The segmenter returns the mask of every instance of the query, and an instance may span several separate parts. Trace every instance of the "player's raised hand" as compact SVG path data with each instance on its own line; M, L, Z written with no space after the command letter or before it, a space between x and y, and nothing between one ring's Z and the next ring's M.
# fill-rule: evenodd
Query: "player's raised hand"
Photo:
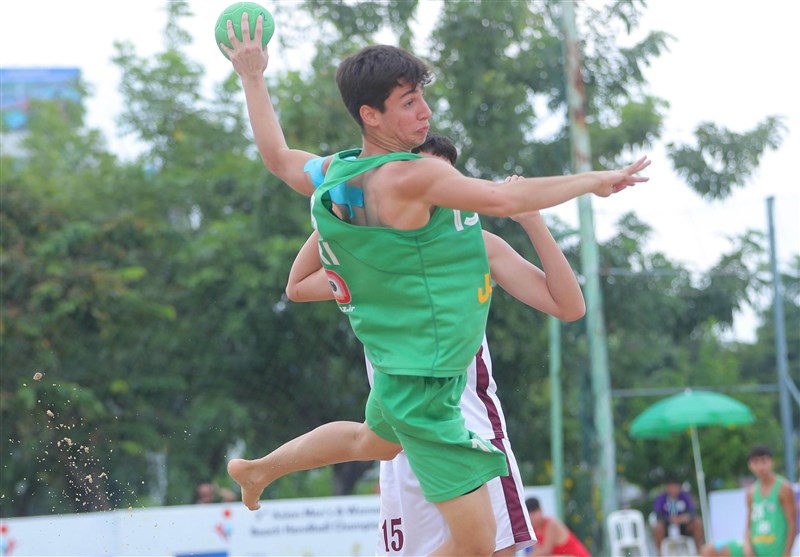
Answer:
M648 167L651 163L647 156L643 156L634 163L620 170L604 171L596 172L601 181L593 192L600 197L607 197L612 194L617 193L628 187L644 182L649 181L649 177L639 176L637 174L644 169Z
M262 76L268 64L269 58L267 45L261 47L263 34L263 19L260 14L256 20L254 37L250 39L250 24L248 14L245 10L242 14L241 27L243 40L238 39L235 33L232 20L227 20L227 30L228 38L233 48L229 48L220 42L220 48L224 50L230 59L237 74L244 77L249 75Z

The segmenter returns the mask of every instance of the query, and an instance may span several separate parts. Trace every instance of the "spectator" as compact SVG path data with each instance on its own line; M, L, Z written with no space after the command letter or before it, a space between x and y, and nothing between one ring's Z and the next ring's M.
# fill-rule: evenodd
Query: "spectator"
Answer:
M531 497L526 500L526 505L536 537L537 543L529 549L526 554L538 557L545 556L568 555L574 557L590 557L589 551L566 525L557 518L544 515L537 498Z
M691 536L694 540L697 548L701 548L704 542L702 519L696 515L696 507L690 494L682 489L681 483L676 476L668 476L665 483L665 490L656 498L653 509L657 520L653 532L656 549L659 554L662 542L667 536L679 533L684 536Z

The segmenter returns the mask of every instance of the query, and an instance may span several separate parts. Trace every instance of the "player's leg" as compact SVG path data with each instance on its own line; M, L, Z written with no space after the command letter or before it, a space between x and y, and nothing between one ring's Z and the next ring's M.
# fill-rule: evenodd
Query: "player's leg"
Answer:
M459 404L466 382L466 374L452 377L436 378L392 375L375 372L373 392L380 405L383 417L391 426L402 445L411 467L419 482L425 498L436 505L449 527L450 538L431 555L491 555L495 548L495 522L490 499L485 483L494 477L507 474L508 470L504 454L466 428Z
M394 459L380 463L380 515L378 525L377 556L407 557L428 555L437 549L448 537L448 527L441 514L435 505L425 500L418 481L411 468L405 453L401 452Z
M430 556L491 556L495 549L495 530L496 526L488 490L485 484L474 491L447 501L434 503L444 517L450 531L450 537Z
M288 442L265 456L256 460L234 459L228 463L228 473L241 486L243 503L251 510L258 510L261 493L273 481L292 472L311 469L333 464L358 460L388 460L397 455L401 447L378 436L364 423L342 421L325 424Z
M435 505L425 500L418 481L411 468L405 453L401 453L390 461L382 462L380 468L380 508L379 531L376 555L407 556L429 555L441 546L449 535L448 527L441 514ZM497 526L494 557L514 557L521 550L533 544L533 534L525 504L524 488L514 456L507 438L490 441L496 447L506 453L509 476L493 478L486 483Z
M508 475L493 478L486 483L490 496L492 507L496 522L496 546L495 557L514 556L517 552L525 549L533 545L535 537L525 503L525 492L520 472L508 437L489 441L495 448L505 453L508 470Z

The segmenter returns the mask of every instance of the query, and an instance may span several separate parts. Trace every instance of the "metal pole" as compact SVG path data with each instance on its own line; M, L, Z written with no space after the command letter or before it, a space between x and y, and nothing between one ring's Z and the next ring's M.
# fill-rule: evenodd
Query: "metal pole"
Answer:
M708 506L704 471L702 465L702 461L697 431L696 427L690 427L694 459L700 502L705 541L708 544L712 543L710 531L710 516L708 512Z
M778 376L780 409L784 446L784 459L786 478L792 483L796 482L795 471L796 460L794 456L792 415L789 396L789 386L790 380L788 372L787 353L781 282L777 264L777 253L774 222L774 197L770 196L767 200L767 209L770 249L770 262L772 275L773 295L773 309L774 319L776 360Z
M549 367L551 410L551 444L552 478L556 503L555 514L559 519L564 520L563 503L564 499L563 494L564 477L563 468L562 394L560 376L562 362L561 351L561 321L552 316L548 316L549 336Z
M585 278L584 292L587 306L586 315L594 405L594 418L599 450L599 461L595 476L600 488L602 514L604 518L617 509L615 445L613 429L607 347L599 275L599 255L594 233L593 216L590 196L584 195L578 199L579 208L582 270ZM569 110L573 172L591 171L591 156L588 131L586 126L584 84L582 74L580 45L577 36L573 1L561 2L564 33L566 89Z

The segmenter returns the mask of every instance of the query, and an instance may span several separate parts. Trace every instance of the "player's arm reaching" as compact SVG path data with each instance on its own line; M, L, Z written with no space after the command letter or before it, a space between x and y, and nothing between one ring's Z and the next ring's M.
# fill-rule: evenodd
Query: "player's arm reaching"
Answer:
M333 301L334 297L320 260L318 244L319 233L315 230L309 237L297 255L291 268L287 282L286 293L290 300L300 302L307 302L329 300Z
M526 305L565 321L574 321L585 315L585 303L579 284L569 263L551 234L543 218L537 211L516 215L512 218L522 226L531 241L542 263L542 270L518 254L505 240L484 230L483 234L493 280L504 290ZM520 179L515 176L506 181L511 182Z
M552 207L588 193L592 193L602 197L607 197L637 183L646 182L650 178L636 175L649 166L651 161L644 157L624 168L617 170L585 172L573 175L529 178L520 179L510 184L499 184L481 179L466 177L450 165L429 157L414 161L388 163L383 167L390 168L397 185L393 193L396 199L425 205L446 207L502 217L506 217L525 212Z
M299 193L308 196L312 194L314 189L312 183L304 169L305 163L309 160L319 156L305 151L289 148L272 103L263 75L269 63L268 47L261 48L263 29L263 22L260 15L255 24L255 37L251 39L247 12L243 12L241 25L243 40L239 41L234 33L232 21L228 21L228 37L233 48L229 48L223 44L219 45L228 55L236 72L240 77L245 94L248 113L255 141L263 161L270 171Z

